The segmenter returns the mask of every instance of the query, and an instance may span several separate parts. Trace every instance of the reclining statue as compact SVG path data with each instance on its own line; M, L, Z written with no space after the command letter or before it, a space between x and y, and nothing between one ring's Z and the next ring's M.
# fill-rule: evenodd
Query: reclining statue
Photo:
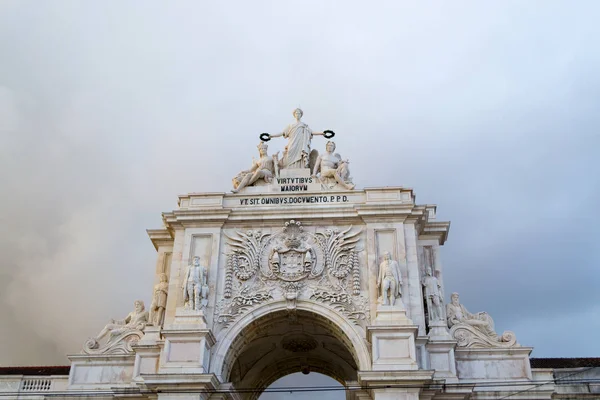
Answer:
M141 299L134 302L134 310L130 313L122 320L116 320L112 319L101 331L95 338L90 338L84 345L83 352L90 354L126 354L132 352L131 344L136 343L143 335L143 331L148 323L148 313L145 309L144 303ZM106 336L110 336L105 344L100 346L99 342Z
M278 158L278 153L270 157L267 154L268 147L265 143L261 142L257 147L259 151L260 158L257 160L253 160L252 168L242 171L232 179L233 187L232 192L236 193L247 186L255 185L261 179L266 183L270 183L278 174L279 161Z
M451 303L447 304L446 308L447 320L451 335L458 340L458 346L465 347L507 347L518 346L514 333L510 331L505 331L501 337L495 332L493 319L485 312L480 312L476 314L470 313L463 305L459 303L459 293L452 293L451 298Z

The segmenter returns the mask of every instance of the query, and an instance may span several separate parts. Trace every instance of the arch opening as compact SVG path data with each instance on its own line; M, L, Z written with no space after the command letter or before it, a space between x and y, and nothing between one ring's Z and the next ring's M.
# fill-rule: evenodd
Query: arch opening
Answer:
M257 400L280 400L284 399L305 400L323 399L332 400L344 400L347 398L344 386L335 380L327 376L317 373L310 373L308 376L301 373L294 373L278 379L267 388L260 396ZM316 391L299 391L293 389L291 393L286 389L294 388L326 388L326 390Z
M268 313L249 322L234 338L223 361L222 377L240 391L242 398L254 400L258 398L264 389L280 378L298 372L307 373L316 372L331 377L343 385L350 381L356 381L360 362L352 342L340 327L327 318L316 313L306 310L297 310L293 319L284 309Z

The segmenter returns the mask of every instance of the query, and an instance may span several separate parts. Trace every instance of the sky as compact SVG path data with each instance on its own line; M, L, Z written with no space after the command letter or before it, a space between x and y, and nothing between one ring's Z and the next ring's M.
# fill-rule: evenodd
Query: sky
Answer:
M522 345L534 346L533 357L600 357L600 310L598 234L600 193L598 160L600 101L599 3L594 1L413 2L307 1L198 2L66 1L39 2L3 0L0 4L0 255L0 365L67 365L66 354L78 353L86 338L96 334L109 319L125 317L135 299L150 300L157 255L144 229L162 227L161 213L176 208L178 194L193 192L227 192L233 176L250 165L261 132L279 132L293 120L292 110L301 105L305 121L315 130L334 129L338 152L349 160L356 187L401 186L413 188L419 204L438 204L438 219L452 221L449 238L442 251L446 296L456 291L470 312L486 311L495 319L497 331L513 330ZM316 139L314 146L324 148L324 139Z

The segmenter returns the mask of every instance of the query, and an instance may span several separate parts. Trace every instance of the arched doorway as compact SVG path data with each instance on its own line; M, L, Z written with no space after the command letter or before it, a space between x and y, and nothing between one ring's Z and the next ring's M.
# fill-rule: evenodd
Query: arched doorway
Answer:
M218 342L222 345L216 349L213 370L226 382L230 382L242 398L253 400L258 398L264 389L281 377L298 372L317 372L328 376L343 384L357 380L357 370L370 368L370 358L364 338L350 322L334 311L320 304L311 302L299 302L297 308L288 311L284 302L270 304L261 309L253 310L252 315L245 321L240 319Z

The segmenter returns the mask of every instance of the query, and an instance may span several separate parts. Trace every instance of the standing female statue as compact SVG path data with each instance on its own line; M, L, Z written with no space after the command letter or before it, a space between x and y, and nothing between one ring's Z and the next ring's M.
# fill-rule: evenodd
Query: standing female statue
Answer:
M284 136L289 141L284 151L282 162L282 168L309 168L308 156L311 150L310 146L313 135L324 135L324 132L313 132L306 123L302 122L303 111L298 107L293 113L296 122L287 126L283 132L268 136L271 138Z

